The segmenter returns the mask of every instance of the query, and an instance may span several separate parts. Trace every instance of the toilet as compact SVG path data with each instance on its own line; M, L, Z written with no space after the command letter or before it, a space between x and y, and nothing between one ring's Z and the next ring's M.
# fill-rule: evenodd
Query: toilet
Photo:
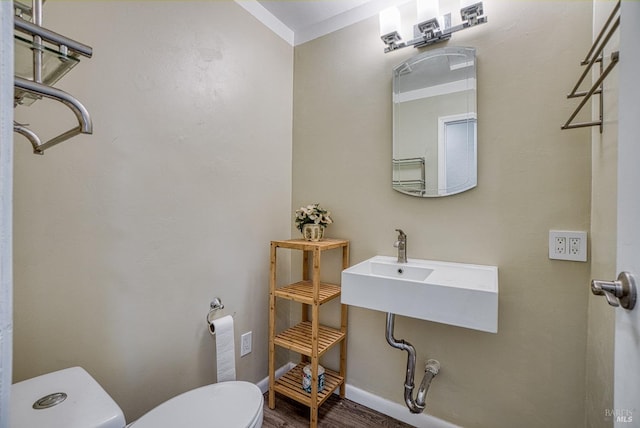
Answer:
M122 410L98 383L81 367L73 367L44 375L14 384L11 389L10 428L32 428L36 427L59 428L171 428L179 427L192 428L214 427L237 428L261 428L263 420L263 395L259 388L252 383L241 381L231 381L208 385L185 392L161 404L127 426Z

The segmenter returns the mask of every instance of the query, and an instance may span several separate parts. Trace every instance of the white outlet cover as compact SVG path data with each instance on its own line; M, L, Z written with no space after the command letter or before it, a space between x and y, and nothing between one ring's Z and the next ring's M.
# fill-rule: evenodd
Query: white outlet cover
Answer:
M252 343L252 332L250 331L241 335L241 357L250 353L251 353Z
M549 230L549 259L587 262L587 232L581 231ZM557 244L557 238L565 238L566 245L564 249L559 251Z

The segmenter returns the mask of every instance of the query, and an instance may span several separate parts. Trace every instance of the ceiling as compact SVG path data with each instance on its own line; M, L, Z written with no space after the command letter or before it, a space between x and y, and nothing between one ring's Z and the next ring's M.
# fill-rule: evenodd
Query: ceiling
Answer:
M293 45L298 45L322 36L378 14L383 9L405 3L410 0L234 0L286 41Z
M280 21L290 29L295 32L299 31L341 14L371 1L369 0L267 0L258 0L258 2Z

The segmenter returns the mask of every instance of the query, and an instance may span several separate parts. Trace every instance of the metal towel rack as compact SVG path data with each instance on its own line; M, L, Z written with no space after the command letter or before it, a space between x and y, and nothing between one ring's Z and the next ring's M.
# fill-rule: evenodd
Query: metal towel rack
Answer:
M615 51L611 53L609 65L604 69L604 49L614 33L620 25L620 0L618 0L612 11L600 32L593 43L584 60L580 63L587 66L578 80L578 81L567 98L572 98L583 97L583 99L566 122L560 129L569 129L593 126L599 126L602 134L604 121L603 114L604 103L603 98L604 80L615 66L619 60L619 52ZM599 119L595 121L576 123L571 123L575 118L584 106L594 94L599 94ZM580 86L596 62L599 62L600 74L589 90L578 92Z
M425 157L416 157L414 158L408 158L392 159L394 178L392 182L393 187L397 188L401 188L403 192L415 193L420 195L424 195L426 188ZM403 179L395 175L400 173L401 170L413 170L417 169L419 174L419 178Z
M79 56L91 58L93 52L91 47L83 44L42 27L42 12L43 0L33 0L31 8L17 1L15 3L14 29L31 36L33 40L31 49L33 53L33 80L15 76L14 85L16 92L14 99L14 106L22 103L25 93L32 94L38 99L44 97L60 102L72 110L78 121L78 126L71 129L43 143L36 133L29 129L26 124L21 124L14 122L14 131L26 137L31 143L36 154L43 154L45 150L79 134L91 134L93 129L90 114L83 104L74 97L66 92L50 86L65 74L72 65L67 68L63 67L56 68L50 76L43 76L44 53L52 50L45 46L45 42L55 45L58 49L55 53L60 59L61 63L77 61ZM20 17L26 14L30 16L33 22L28 21Z

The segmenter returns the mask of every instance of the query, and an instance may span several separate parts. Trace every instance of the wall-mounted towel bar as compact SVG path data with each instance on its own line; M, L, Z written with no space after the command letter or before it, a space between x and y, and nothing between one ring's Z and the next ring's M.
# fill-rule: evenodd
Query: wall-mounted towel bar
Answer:
M71 51L88 58L92 58L93 52L91 47L64 36L16 16L14 19L14 27L15 29L27 34L40 36L43 40L61 46L66 46Z
M619 60L619 51L612 52L609 64L604 68L605 57L604 56L604 49L619 26L620 22L619 9L620 11L620 0L616 4L600 32L596 38L581 65L586 65L585 69L572 90L566 97L571 98L583 97L581 102L568 119L561 129L569 129L593 126L599 126L602 134L604 121L603 112L604 105L603 96L604 81ZM594 94L599 95L599 119L593 121L578 123L571 123ZM595 63L599 63L600 73L596 80L588 91L578 91L583 82L593 67Z
M35 133L29 130L23 125L13 126L15 131L27 137L33 145L34 153L41 154L47 149L76 135L81 134L92 134L92 122L88 111L79 101L69 94L61 90L48 86L17 77L15 77L14 84L16 88L42 96L59 101L71 109L78 119L79 125L55 137L44 143L42 143Z
M62 103L73 111L78 121L79 125L43 143L36 133L31 130L25 124L14 123L14 131L26 137L31 143L36 154L43 154L45 150L79 134L92 134L92 122L88 110L77 99L66 92L51 86L59 79L72 67L77 63L79 55L90 58L93 52L91 47L66 37L42 27L42 12L43 0L33 0L31 8L17 1L15 3L14 30L31 36L33 41L26 50L31 59L27 61L26 71L21 69L26 74L20 75L17 66L14 81L14 106L21 104L27 105L40 98L45 97ZM53 58L53 66L45 67L47 56ZM16 44L24 45L26 40L16 35ZM33 22L22 19L23 15L28 15Z

